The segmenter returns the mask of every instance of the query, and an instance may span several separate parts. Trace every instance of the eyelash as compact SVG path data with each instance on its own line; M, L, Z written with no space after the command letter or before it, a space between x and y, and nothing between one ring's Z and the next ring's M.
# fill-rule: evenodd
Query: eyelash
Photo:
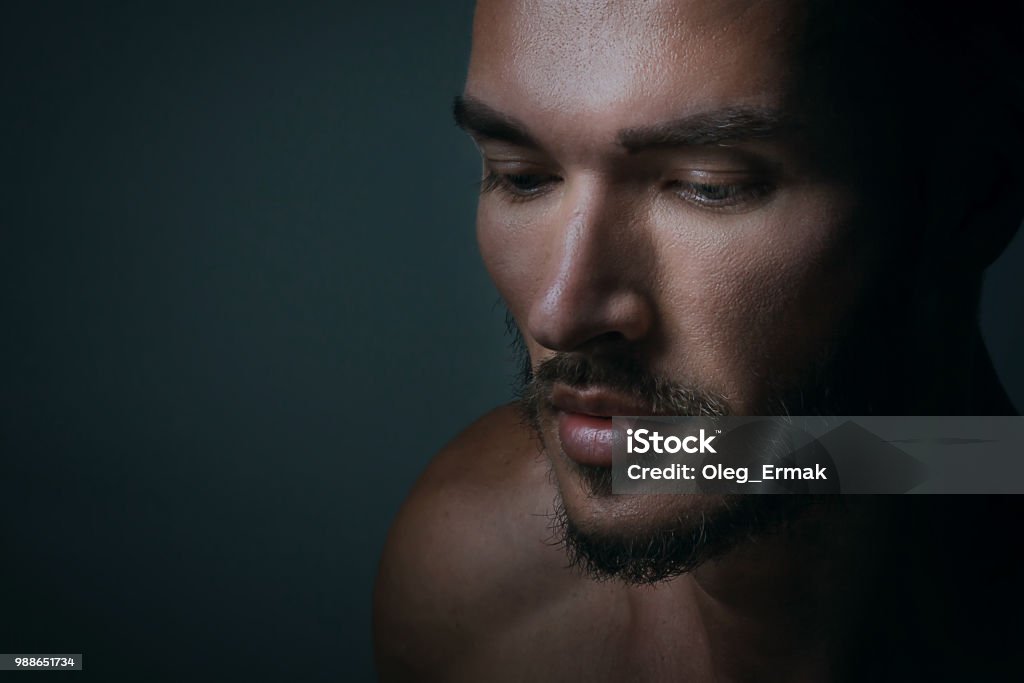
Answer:
M740 208L744 205L762 198L769 194L773 188L767 183L748 183L718 184L675 181L671 185L672 190L684 200L699 207L716 210Z
M772 186L767 183L742 183L722 184L673 181L668 186L676 195L684 201L699 208L715 211L720 210L740 209L746 204L761 199L772 191ZM561 180L555 176L539 174L502 174L491 172L483 178L480 184L480 193L501 192L509 201L528 201L546 193L553 184Z
M558 181L558 177L539 174L500 174L491 172L482 179L480 186L480 193L484 194L495 191L500 192L513 201L523 201L532 199L545 193L549 184Z

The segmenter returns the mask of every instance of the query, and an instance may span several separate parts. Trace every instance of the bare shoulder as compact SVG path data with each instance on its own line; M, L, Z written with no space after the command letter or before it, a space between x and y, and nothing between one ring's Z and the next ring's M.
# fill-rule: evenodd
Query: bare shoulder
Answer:
M555 490L548 478L548 470L530 430L522 424L517 409L507 405L480 418L440 452L423 473L399 513L388 536L374 593L374 637L379 670L384 680L427 679L446 670L478 639L497 632L566 580L563 555L551 543L550 522Z

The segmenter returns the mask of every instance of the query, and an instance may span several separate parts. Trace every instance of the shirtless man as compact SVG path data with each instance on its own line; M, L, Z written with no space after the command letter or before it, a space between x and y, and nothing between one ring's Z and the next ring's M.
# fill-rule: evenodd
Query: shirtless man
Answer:
M1010 25L973 2L971 16L917 16L901 3L699 0L625 2L482 0L477 7L467 84L455 107L456 122L475 140L484 161L477 236L484 260L518 328L528 367L522 401L481 417L432 461L402 509L389 536L375 591L375 636L380 676L393 681L725 681L1000 680L1021 628L1003 533L1012 498L612 495L608 489L610 415L637 414L1014 414L978 337L977 306L982 271L1004 248L1022 219L1021 120L1002 74L1020 74L999 55L998 32Z

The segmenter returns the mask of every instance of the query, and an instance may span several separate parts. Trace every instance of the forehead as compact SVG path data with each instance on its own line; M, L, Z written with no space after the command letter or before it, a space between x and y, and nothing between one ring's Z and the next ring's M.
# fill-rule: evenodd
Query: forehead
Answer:
M795 55L805 20L797 2L757 2L750 0L654 0L643 2L604 2L573 0L480 0L474 20L473 46L466 93L530 124L543 117L541 125L564 137L638 125L654 120L674 118L721 107L741 105L780 107L796 86ZM572 123L560 131L554 118Z

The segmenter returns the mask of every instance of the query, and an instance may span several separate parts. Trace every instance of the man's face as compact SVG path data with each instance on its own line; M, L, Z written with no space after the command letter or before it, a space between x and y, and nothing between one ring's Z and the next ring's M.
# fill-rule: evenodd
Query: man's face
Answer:
M485 179L478 212L478 239L486 265L522 333L538 380L533 388L534 415L571 525L589 535L622 538L687 527L733 507L728 500L693 496L614 496L594 485L594 470L610 466L609 415L688 412L775 413L794 394L813 406L822 368L854 325L870 291L876 291L895 221L881 207L888 181L847 144L849 124L824 100L824 78L808 65L805 51L807 15L795 2L692 1L612 2L485 0L478 5L469 74L459 118L481 147Z

